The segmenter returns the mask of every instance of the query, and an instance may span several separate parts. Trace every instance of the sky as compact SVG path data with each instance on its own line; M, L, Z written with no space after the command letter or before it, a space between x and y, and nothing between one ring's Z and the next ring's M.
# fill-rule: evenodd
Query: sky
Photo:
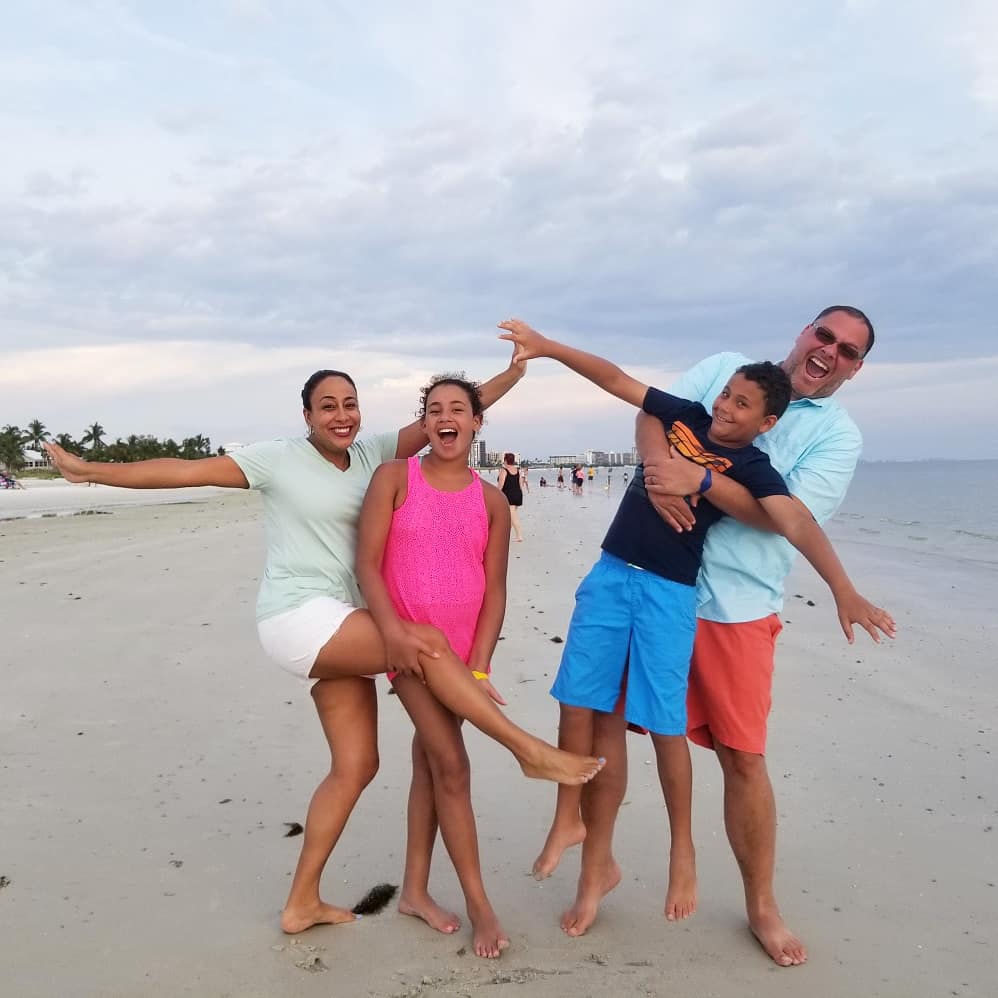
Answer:
M865 309L877 329L877 345L863 369L838 395L863 430L867 460L998 457L998 7L987 2L819 2L506 0L501 4L236 0L162 2L10 0L0 44L0 425L40 419L52 431L79 435L95 420L113 437L137 433L246 442L302 432L300 386L317 367L347 370L358 382L365 432L389 431L414 417L420 387L433 373L462 370L481 380L505 368L509 352L494 324L514 314L560 340L609 357L640 379L662 386L707 354L727 349L778 361L821 307L845 302ZM536 360L518 388L489 412L483 434L490 448L536 457L586 449L627 450L633 438L633 411L549 360Z

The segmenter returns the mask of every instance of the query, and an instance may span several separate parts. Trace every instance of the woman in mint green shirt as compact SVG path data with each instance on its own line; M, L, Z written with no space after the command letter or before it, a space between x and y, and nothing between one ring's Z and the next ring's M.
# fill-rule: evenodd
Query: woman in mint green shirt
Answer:
M297 933L315 924L353 921L353 912L320 900L320 876L358 798L378 770L377 703L373 675L386 671L385 648L380 634L364 605L353 572L357 520L364 493L376 466L386 459L412 457L428 442L418 420L391 434L357 442L361 416L355 383L347 373L321 370L308 379L301 395L308 438L255 445L234 454L198 460L158 459L122 465L85 461L52 444L46 445L51 460L67 480L143 489L206 486L259 489L264 496L269 549L257 607L258 625L269 655L307 681L331 752L331 769L313 794L308 812L302 849L281 922L284 932ZM490 683L478 683L434 627L407 623L408 655L403 670L422 679L441 703L510 750L527 776L575 784L591 779L600 768L597 760L562 752L513 724L499 709ZM481 386L483 403L488 406L504 395L524 374L524 365L514 365ZM433 922L437 911L412 912Z

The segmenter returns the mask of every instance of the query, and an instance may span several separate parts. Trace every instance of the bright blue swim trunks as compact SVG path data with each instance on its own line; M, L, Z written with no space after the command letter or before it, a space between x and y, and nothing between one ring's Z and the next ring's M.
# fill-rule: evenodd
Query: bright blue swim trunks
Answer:
M696 625L696 588L658 576L604 552L580 585L560 666L551 694L562 704L613 713L626 678L624 714L627 721L663 735L686 735L686 690Z

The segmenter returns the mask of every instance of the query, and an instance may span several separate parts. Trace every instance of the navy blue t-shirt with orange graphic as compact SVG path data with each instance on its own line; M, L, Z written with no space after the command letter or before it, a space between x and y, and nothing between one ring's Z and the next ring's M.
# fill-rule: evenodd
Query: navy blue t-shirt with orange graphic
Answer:
M709 492L696 507L696 524L690 532L678 532L664 522L652 505L644 486L643 466L638 466L601 546L609 554L668 579L691 586L696 584L707 529L725 515L709 502ZM712 444L707 435L712 419L711 414L699 403L677 397L650 387L643 402L643 410L662 421L670 442L685 457L717 474L725 474L746 487L755 498L790 494L784 481L771 465L768 456L752 444L738 449Z

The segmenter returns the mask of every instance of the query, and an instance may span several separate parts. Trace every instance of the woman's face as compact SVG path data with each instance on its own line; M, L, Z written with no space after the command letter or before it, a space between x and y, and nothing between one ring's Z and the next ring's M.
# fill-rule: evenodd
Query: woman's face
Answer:
M304 417L311 431L310 439L321 450L332 454L343 453L353 443L360 428L361 416L355 387L347 379L337 376L330 376L319 382L312 391L311 408L304 410Z

